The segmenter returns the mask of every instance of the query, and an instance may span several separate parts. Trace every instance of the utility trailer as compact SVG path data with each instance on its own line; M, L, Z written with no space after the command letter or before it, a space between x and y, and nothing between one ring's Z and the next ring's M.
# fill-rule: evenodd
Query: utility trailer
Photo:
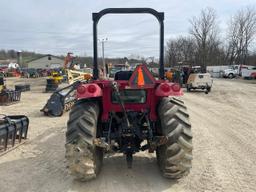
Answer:
M189 76L189 77L186 84L187 91L190 92L192 90L200 89L205 91L206 94L208 94L211 90L213 82L213 78L212 80L210 73L191 73Z
M249 67L242 70L242 77L245 79L256 79L256 67L254 66L249 66Z

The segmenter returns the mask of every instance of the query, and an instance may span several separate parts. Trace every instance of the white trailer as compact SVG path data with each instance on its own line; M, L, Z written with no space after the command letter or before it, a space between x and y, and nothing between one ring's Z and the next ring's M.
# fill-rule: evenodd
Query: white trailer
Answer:
M245 79L256 79L256 67L254 66L250 66L247 68L242 69L241 74L242 72L242 77Z
M207 66L206 71L207 69L207 72L211 74L211 77L218 78L223 77L223 71L229 68L231 66L227 65L222 65L220 66Z
M207 72L211 74L212 77L218 78L222 77L227 78L232 78L243 75L242 74L242 70L245 69L249 68L254 66L242 65L223 65L221 66L207 66Z

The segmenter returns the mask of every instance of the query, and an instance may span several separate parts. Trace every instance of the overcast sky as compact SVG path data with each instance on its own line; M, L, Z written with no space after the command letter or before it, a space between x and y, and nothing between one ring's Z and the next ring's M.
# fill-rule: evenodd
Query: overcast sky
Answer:
M176 37L180 35L186 35L190 26L189 19L194 16L198 16L203 8L210 7L215 9L218 17L218 22L224 37L226 24L231 15L239 9L243 7L256 5L256 0L156 0L39 0L0 0L0 49L28 50L37 52L55 54L65 54L70 51L77 55L92 55L92 12L97 12L105 8L114 7L149 7L165 13L165 41L172 37ZM108 57L122 57L131 55L154 56L158 56L159 44L159 28L158 23L154 17L150 15L106 15L100 21L98 26L99 32L99 38L109 38L105 45L105 55Z

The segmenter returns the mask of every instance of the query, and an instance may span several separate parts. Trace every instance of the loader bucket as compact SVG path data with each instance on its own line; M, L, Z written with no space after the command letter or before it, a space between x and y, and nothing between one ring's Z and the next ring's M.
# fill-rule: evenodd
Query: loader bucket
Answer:
M46 104L43 108L39 111L44 112L45 115L50 116L61 116L63 114L64 106L64 99L62 95L58 93L53 93L49 99Z
M56 92L54 93L53 93L49 99L46 104L41 111L44 112L45 115L49 116L53 116L57 117L58 116L62 116L63 112L70 110L74 103L75 102L75 98L71 96L67 95L64 95L67 93Z
M11 116L1 115L4 117L0 118L0 154L5 151L16 145L20 144L23 141L27 139L28 128L29 124L29 120L27 116L21 115L15 115Z
M81 82L77 81L72 84L58 90L53 93L48 100L45 106L39 111L44 112L44 115L51 116L62 116L63 112L70 110L71 108L74 104L76 100L74 93L77 87L80 83Z

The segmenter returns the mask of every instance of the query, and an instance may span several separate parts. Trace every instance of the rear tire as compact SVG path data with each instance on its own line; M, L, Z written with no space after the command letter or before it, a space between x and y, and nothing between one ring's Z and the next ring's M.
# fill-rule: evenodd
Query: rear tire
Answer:
M210 92L211 92L211 87L207 87L207 91Z
M92 102L77 102L73 107L70 113L69 118L66 135L66 156L68 167L71 173L75 178L79 180L84 181L96 178L100 171L102 165L103 157L103 150L93 144L93 140L97 135L97 128L99 113L99 107L96 103Z
M159 167L161 171L163 176L168 178L175 179L181 178L183 176L188 174L192 166L192 137L191 126L189 120L189 116L186 110L186 108L183 102L175 98L163 98L158 108L158 114L160 119L161 125L161 129L160 127L161 134L168 137L168 142L164 145L158 147L156 153Z

